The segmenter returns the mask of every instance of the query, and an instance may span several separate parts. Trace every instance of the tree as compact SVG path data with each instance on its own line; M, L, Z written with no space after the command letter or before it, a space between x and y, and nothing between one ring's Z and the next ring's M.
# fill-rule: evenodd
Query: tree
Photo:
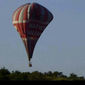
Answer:
M7 76L11 73L6 69L4 68L6 67L4 67L0 69L0 80L9 80L9 76Z

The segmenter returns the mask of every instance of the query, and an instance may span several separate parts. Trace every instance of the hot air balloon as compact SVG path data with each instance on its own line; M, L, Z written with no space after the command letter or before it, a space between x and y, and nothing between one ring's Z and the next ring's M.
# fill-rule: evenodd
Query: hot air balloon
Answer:
M42 33L45 29L48 24L52 21L53 17L52 13L46 9L46 8L41 5L37 3L29 3L25 4L16 9L13 14L12 18L12 22L14 26L18 32L20 36L21 37L27 52L29 63L30 68L32 65L30 61L32 57L35 46L38 40Z

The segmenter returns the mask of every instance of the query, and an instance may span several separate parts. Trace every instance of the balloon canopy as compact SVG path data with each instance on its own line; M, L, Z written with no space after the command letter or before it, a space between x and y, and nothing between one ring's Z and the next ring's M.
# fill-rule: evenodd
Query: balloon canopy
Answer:
M51 12L49 11L44 7L37 3L28 3L26 4L25 4L16 9L13 14L12 19L13 24L16 29L19 33L21 38L22 38L22 40L24 43L27 53L29 61L29 63L32 57L35 46L40 36L45 29L48 24L50 23L53 18L53 16ZM32 66L30 62L29 66Z

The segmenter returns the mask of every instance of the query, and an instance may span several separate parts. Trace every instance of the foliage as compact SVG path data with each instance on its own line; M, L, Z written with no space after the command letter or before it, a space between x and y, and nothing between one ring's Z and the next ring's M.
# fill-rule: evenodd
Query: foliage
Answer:
M0 80L10 81L8 80L13 81L33 81L34 79L34 81L38 80L45 81L63 81L61 80L65 81L69 81L80 80L85 80L85 78L81 76L82 77L78 77L76 74L72 73L71 72L70 76L67 77L65 74L64 76L62 72L56 72L58 71L53 72L49 71L49 72L42 73L37 71L31 72L33 73L27 72L14 71L10 72L8 69L4 68L1 68L0 71Z

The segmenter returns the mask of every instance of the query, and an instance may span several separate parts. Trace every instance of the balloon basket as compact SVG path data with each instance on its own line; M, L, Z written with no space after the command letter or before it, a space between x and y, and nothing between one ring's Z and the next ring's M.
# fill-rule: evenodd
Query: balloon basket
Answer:
M32 65L33 64L29 63L29 67L32 67Z

